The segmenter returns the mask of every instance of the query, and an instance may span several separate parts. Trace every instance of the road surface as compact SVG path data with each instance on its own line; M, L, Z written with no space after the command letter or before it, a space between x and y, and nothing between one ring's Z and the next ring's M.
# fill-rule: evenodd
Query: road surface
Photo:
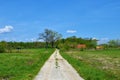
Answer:
M36 76L34 80L83 80L85 79L81 78L74 68L59 54L59 50L56 49L56 50L46 62L42 68L41 69L37 76Z

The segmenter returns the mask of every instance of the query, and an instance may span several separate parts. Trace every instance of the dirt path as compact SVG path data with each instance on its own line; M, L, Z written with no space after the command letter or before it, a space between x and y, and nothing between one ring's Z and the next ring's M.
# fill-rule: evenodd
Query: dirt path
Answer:
M56 50L51 56L41 69L37 76L36 76L34 80L85 80L79 76L79 75L71 65L59 54L59 50Z

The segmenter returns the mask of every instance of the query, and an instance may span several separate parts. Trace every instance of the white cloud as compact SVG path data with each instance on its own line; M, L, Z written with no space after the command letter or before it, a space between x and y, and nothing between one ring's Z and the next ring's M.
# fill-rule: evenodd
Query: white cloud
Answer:
M76 33L78 31L74 30L68 30L65 32L70 33Z
M3 28L0 28L0 33L12 32L11 31L13 30L13 26L8 25Z

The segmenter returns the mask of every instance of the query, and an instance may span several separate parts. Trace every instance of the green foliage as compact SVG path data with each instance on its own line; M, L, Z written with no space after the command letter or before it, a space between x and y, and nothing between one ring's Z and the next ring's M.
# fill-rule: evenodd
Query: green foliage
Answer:
M38 72L45 62L53 52L55 50L51 49L46 49L48 50L44 49L24 49L24 50L22 49L20 54L18 53L13 53L9 54L9 53L0 54L0 80L33 80L33 79L37 74Z
M0 45L0 53L1 53L5 52L5 48Z
M119 68L120 61L119 63L120 59L120 50L116 49L112 49L114 50L108 50L92 51L71 51L61 52L62 56L72 65L85 80L120 80L120 71L119 73L120 67Z
M77 45L81 44L85 44L87 48L91 48L89 49L94 48L95 48L97 44L97 40L96 40L89 38L86 39L82 38L78 38L75 36L71 36L73 37L67 37L69 38L59 40L58 43L59 43L58 46L59 48L65 50L65 49L68 50L77 48Z
M84 48L81 48L80 51L84 51Z
M55 31L47 29L45 29L44 32L39 34L39 39L44 41L46 44L46 48L48 48L48 46L50 43L52 48L55 47L55 42L61 38L62 36L62 35Z
M0 44L0 53L1 53L5 52L6 46L7 48L7 43L5 41L1 41Z
M108 43L109 47L116 48L116 47L120 47L120 40L110 40Z
M44 44L46 43L42 42L9 42L1 41L0 44L0 51L2 52L6 52L4 51L11 53L12 53L12 50L20 48L18 49L25 49L38 48L44 48L45 47Z

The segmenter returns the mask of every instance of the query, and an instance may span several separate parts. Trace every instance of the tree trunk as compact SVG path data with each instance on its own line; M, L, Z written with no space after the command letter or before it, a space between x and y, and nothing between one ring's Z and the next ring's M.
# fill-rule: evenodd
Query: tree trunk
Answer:
M46 42L46 46L44 47L48 48L48 42Z
M52 48L54 48L54 41L52 41L51 44Z

